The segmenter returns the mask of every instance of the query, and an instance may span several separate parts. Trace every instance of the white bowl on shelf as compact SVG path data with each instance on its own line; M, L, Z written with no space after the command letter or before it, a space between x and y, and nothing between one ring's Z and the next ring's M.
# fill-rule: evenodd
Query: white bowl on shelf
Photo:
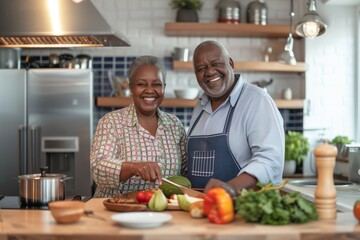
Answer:
M176 98L185 99L194 99L198 97L199 93L199 89L195 88L188 88L184 89L175 89L174 91Z

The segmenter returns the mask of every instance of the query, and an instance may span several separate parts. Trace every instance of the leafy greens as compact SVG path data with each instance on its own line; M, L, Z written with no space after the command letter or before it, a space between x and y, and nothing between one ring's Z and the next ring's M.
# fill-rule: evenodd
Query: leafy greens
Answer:
M302 197L301 197L299 192L294 192L281 195L279 189L281 187L272 186L272 184L263 185L262 183L258 185L262 188L257 191L250 189L249 190L243 189L240 194L235 200L235 204L236 214L239 215L249 222L256 222L269 225L283 225L291 223L305 223L313 220L317 220L318 216L315 204L308 201Z

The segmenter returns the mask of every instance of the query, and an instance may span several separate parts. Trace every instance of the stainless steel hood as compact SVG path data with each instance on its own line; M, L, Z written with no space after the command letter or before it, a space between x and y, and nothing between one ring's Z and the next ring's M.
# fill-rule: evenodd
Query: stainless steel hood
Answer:
M85 47L105 47L130 46L128 39L123 35L114 31L102 16L90 0L0 0L0 47L21 48L62 48Z

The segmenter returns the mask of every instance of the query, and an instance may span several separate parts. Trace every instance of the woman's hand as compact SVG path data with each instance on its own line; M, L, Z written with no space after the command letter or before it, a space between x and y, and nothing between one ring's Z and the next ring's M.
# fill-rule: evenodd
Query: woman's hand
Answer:
M161 170L157 162L134 162L136 163L132 163L132 167L133 175L138 176L143 180L145 181L149 181L153 182L157 180L160 186L162 183L162 175Z

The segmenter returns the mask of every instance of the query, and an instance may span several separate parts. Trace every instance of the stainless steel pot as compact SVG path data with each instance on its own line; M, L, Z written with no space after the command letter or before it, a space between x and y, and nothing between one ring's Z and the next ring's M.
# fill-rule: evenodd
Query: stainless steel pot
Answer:
M59 56L59 66L60 68L64 68L73 69L75 64L74 56L70 54L62 54L60 55Z
M40 174L36 174L22 175L18 177L18 180L20 185L19 192L21 204L28 206L39 205L47 205L49 202L59 200L64 200L66 187L65 181L72 178L62 174L46 174L45 171L48 168L40 168L41 172Z
M20 52L21 50L17 48L0 48L0 68L9 69L20 69L21 61L20 56Z
M50 54L49 57L49 68L58 68L59 66L60 61L59 56L60 55L54 54Z
M75 68L78 69L88 69L92 67L92 61L90 56L89 55L81 54L79 55L77 55L75 59Z

